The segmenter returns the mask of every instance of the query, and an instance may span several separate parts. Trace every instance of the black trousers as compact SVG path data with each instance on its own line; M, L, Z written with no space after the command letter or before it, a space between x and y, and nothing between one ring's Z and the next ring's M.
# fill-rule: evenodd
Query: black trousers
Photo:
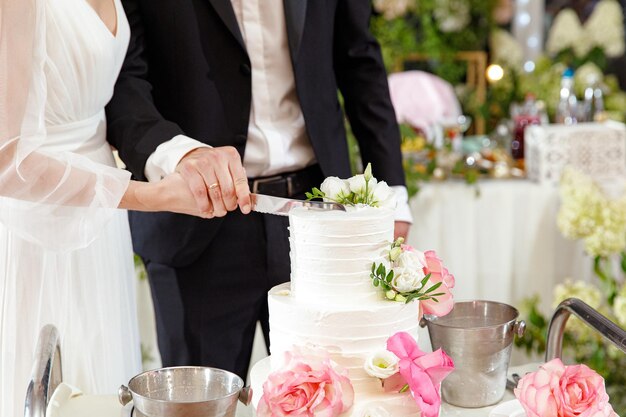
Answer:
M146 261L146 267L150 282L155 312L159 348L164 366L198 365L215 367L231 371L245 379L248 371L257 320L261 322L266 344L269 348L269 334L267 292L272 287L289 280L290 269L288 233L288 218L284 217L254 213L243 215L237 210L228 214L223 221L219 231L206 250L195 262L183 268L173 268L169 266Z

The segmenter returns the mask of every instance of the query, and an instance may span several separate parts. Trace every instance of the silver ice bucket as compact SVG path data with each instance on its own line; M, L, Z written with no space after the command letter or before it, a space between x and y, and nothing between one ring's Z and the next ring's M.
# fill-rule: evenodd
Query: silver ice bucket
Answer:
M142 415L148 417L235 417L236 409L238 400L247 405L251 402L252 393L250 387L245 387L242 379L233 373L221 369L204 367L170 367L145 372L134 377L130 380L127 387L122 385L119 390L119 400L124 406L132 400L135 408Z
M519 314L516 308L506 304L489 301L456 302L453 309L448 315L443 317L425 316L421 324L427 326L433 350L441 348L454 360L455 370L442 381L442 395L444 400L450 404L462 407L483 407L497 403L501 400L505 392L507 375L514 335L522 336L525 330L525 321L517 321Z

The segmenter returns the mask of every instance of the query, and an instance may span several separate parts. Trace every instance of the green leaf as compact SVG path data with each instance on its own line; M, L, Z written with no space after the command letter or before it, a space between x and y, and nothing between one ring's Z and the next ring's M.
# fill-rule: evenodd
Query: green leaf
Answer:
M377 278L373 280L373 285L376 287L378 287L380 282Z
M386 281L386 282L390 283L393 279L394 275L394 271L392 270L390 270L385 279Z
M432 298L445 295L445 293L438 293L434 294L430 294L429 296Z
M432 292L433 291L439 288L443 283L444 282L439 282L435 284L428 289L427 288L426 293Z
M380 263L376 271L376 275L380 276L384 276L386 272L386 268L385 268L384 264Z

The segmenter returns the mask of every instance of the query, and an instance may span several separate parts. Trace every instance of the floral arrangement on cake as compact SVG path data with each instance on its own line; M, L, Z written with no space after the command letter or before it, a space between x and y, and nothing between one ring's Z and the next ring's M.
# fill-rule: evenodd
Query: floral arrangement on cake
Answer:
M454 370L454 364L452 360L446 353L439 349L431 353L426 353L420 350L414 338L406 332L398 332L389 338L387 342L387 350L376 352L365 362L364 369L369 375L380 379L386 392L404 392L408 390L420 409L422 417L437 417L441 406L440 385L444 378Z
M404 244L404 238L399 238L393 242L386 258L380 263L373 262L370 276L375 287L380 287L384 292L387 299L407 303L413 300L419 300L421 313L444 316L452 310L454 302L451 290L455 284L454 276L444 267L442 262L432 250L424 252L419 251L409 245Z
M280 370L270 374L267 380L263 385L263 395L260 400L256 412L257 417L285 417L289 416L312 417L335 417L346 411L352 406L354 399L354 391L346 370L339 366L329 358L325 351L311 347L303 348L295 347L293 351L287 351L284 355L284 363Z
M557 218L557 225L565 237L572 239L582 239L587 253L594 258L593 267L597 280L593 282L567 280L555 287L551 307L556 307L562 300L573 297L579 298L617 324L626 328L626 194L619 198L609 198L590 177L568 168L563 174L560 185L561 205ZM568 321L564 336L564 356L577 363L585 363L598 372L606 381L606 389L613 401L613 406L620 415L626 414L626 363L626 356L613 345L605 341L599 333L594 332L576 317L572 316ZM517 346L522 347L530 354L541 354L545 353L548 316L541 310L539 295L525 301L523 309L527 325L526 334L515 342Z
M605 389L604 379L597 373L584 364L578 365L566 366L557 358L540 366L539 370L525 375L514 390L515 395L522 405L528 417L543 417L547 416L562 417L584 416L589 417L618 417L609 402L609 396Z
M368 206L394 209L397 203L393 189L384 181L378 181L372 174L372 169L371 164L368 164L363 174L356 175L347 179L342 179L332 176L325 179L319 188L314 187L311 192L305 193L307 200L318 199L328 202L333 202L349 206L364 205Z

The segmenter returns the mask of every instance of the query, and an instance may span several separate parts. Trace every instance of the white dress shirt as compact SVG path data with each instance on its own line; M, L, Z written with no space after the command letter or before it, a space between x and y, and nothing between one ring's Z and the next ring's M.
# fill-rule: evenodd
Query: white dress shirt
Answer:
M283 0L230 0L251 62L252 76L252 99L246 147L243 164L249 177L254 178L299 170L315 162L315 155L306 132L304 119L298 99L288 43ZM174 171L181 158L191 150L208 145L183 135L179 135L159 146L147 161L145 171L146 177L151 181L157 180ZM396 220L412 222L407 192L405 187L394 187L399 204L396 213Z

